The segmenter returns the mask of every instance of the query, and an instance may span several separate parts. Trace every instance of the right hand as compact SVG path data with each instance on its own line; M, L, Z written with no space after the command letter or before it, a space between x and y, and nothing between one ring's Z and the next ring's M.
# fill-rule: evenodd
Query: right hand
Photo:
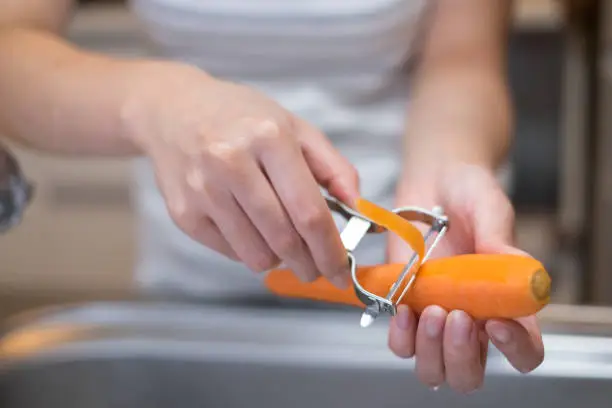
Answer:
M190 66L172 63L149 63L138 73L137 78L130 86L130 97L123 110L122 127L127 137L152 159L157 182L173 221L190 237L228 257L242 262L254 271L264 271L284 263L304 280L311 281L321 274L338 286L346 287L348 280L347 257L334 221L320 191L319 185L343 202L350 203L358 196L358 178L356 170L332 145L322 133L255 90L236 84L217 80Z

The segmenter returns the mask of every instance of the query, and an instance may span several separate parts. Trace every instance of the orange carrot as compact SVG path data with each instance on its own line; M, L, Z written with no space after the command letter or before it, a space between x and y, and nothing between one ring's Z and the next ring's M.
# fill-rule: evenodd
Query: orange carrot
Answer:
M462 310L477 319L506 318L516 318L534 314L547 305L550 299L550 278L541 263L531 257L514 255L462 255L451 257L431 260L422 265L417 278L402 301L419 314L428 305L437 305L447 310ZM324 278L320 278L311 283L303 283L288 269L271 270L265 278L265 283L269 290L277 295L363 307L352 287L343 290L335 287ZM384 297L401 272L404 264L379 265L358 267L358 276L360 284L367 290Z
M448 310L462 310L478 319L499 318L515 318L534 314L543 308L550 300L550 277L541 263L531 257L514 255L464 255L432 260L420 265L425 251L425 245L422 234L408 221L397 215L363 199L358 199L356 203L357 210L369 219L401 237L420 256L412 271L418 274L413 284L402 301L418 313L430 305L437 305ZM265 281L268 288L277 295L362 306L353 289L340 290L321 277L313 283L303 283L289 270L274 270L267 275ZM360 266L357 274L359 282L369 292L385 297L403 269L403 264Z

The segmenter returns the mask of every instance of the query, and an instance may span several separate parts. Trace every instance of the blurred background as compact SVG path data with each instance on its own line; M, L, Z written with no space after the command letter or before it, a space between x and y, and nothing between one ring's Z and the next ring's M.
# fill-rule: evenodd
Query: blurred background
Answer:
M517 0L510 53L510 74L518 120L510 176L512 198L517 208L519 245L546 263L554 277L554 302L607 304L612 302L612 281L606 248L611 241L612 223L609 213L612 175L604 153L611 148L605 115L597 115L608 99L609 58L606 47L608 11L597 1L576 1L569 11L568 3L556 0ZM0 311L5 314L36 304L63 300L129 296L132 290L132 270L135 254L135 238L130 196L131 171L130 162L121 160L65 160L16 150L25 173L36 185L36 197L22 225L1 238ZM142 55L149 51L137 24L120 0L91 0L82 2L69 32L70 38L81 46L111 54Z
M483 398L471 400L438 399L437 405L425 388L416 387L407 394L429 406L517 406L517 394L529 401L521 406L592 407L609 406L612 342L585 337L584 324L611 339L612 327L612 188L612 123L609 112L612 100L612 0L516 0L509 64L517 121L509 178L512 198L517 210L518 245L545 263L554 280L553 305L543 311L544 322L561 324L547 333L547 364L531 380L506 380L515 372L494 358L490 364L493 376ZM46 323L73 327L129 327L132 332L107 330L95 347L81 338L81 355L67 345L59 371L38 361L35 370L12 375L0 383L0 405L8 407L118 407L127 406L168 407L182 397L181 406L199 406L208 401L218 407L249 406L347 406L404 406L406 386L395 374L400 362L387 355L384 327L358 334L356 321L337 319L333 313L293 325L294 320L258 312L217 310L221 319L194 309L163 309L136 310L132 306L87 306L78 313L50 317ZM36 196L21 225L0 239L0 319L40 307L103 300L129 300L135 297L132 273L136 255L135 227L130 194L132 169L130 161L61 159L14 149L24 172L36 187ZM71 39L83 47L117 55L145 55L150 50L123 1L93 0L81 3L68 34ZM64 332L40 334L36 320L0 342L1 357L25 354L47 341L76 341ZM81 365L103 347L111 365ZM264 399L255 397L274 383L292 395L266 393ZM163 364L155 359L133 359L149 352L166 356ZM112 342L129 337L145 343ZM367 386L355 388L352 382L361 378ZM188 365L199 359L208 361L204 365ZM73 384L89 387L80 394ZM240 393L234 393L231 384L240 385ZM354 364L369 371L354 371ZM127 395L123 384L131 381ZM323 345L323 338L337 341ZM316 354L307 358L303 350ZM35 398L32 388L42 393Z

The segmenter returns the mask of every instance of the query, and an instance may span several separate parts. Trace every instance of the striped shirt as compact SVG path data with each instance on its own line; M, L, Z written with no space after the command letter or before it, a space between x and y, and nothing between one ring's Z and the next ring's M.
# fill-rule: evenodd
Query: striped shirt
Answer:
M401 146L406 117L406 101L409 89L404 68L416 39L426 0L131 0L130 5L146 29L155 53L169 59L195 64L216 77L253 86L323 131L337 148L356 166L360 174L362 193L365 197L387 206L392 206L394 190L401 164ZM136 198L139 210L141 254L137 275L141 284L151 290L189 292L199 295L237 294L263 291L261 281L243 266L228 260L188 238L171 222L155 183L152 169L147 161L137 164ZM384 236L371 237L357 252L360 261L366 263L382 262L384 255Z

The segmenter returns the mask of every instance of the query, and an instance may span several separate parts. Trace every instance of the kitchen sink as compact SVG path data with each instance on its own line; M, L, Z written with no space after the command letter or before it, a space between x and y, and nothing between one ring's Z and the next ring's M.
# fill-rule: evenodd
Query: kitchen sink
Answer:
M547 355L544 363L533 373L525 375L515 372L495 349L491 349L484 389L464 397L444 388L433 392L418 382L413 372L413 360L400 360L387 349L387 322L380 320L367 330L359 327L359 310L348 308L318 308L302 305L183 304L172 302L104 302L43 310L19 316L4 333L0 346L3 372L0 378L0 405L4 408L103 408L142 407L152 408L189 407L288 407L297 408L328 407L372 408L387 407L491 407L502 408L531 407L580 408L609 406L612 402L612 339L610 326L587 330L568 323L556 326L545 333Z

